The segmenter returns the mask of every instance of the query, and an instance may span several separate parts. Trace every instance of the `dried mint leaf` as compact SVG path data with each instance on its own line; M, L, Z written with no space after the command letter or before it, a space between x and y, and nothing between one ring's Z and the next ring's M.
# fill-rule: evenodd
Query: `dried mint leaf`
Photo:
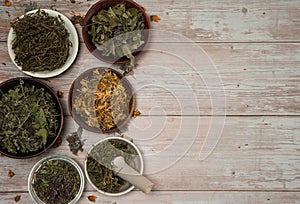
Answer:
M11 153L25 153L34 152L45 147L48 139L55 138L59 125L59 121L60 115L56 107L56 104L52 96L42 88L38 88L33 85L30 85L22 80L20 80L18 85L15 86L6 93L0 93L0 147Z

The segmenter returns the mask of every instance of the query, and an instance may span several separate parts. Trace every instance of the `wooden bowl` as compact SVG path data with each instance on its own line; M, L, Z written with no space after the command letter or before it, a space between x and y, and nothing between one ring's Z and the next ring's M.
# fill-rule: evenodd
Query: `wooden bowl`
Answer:
M45 92L47 92L51 95L54 100L56 105L56 109L58 110L60 116L59 117L59 125L55 137L48 137L47 140L45 147L33 152L26 153L22 153L20 152L15 154L15 153L8 152L8 150L1 148L0 149L0 153L4 155L12 158L21 159L34 157L39 155L45 152L54 145L56 141L60 136L62 131L64 119L62 106L55 92L48 85L41 81L36 79L24 77L20 77L11 79L5 81L0 84L0 90L2 93L6 93L10 90L14 88L15 86L20 84L20 80L24 80L24 84L29 84L30 86L34 86L38 88L44 88Z
M145 39L144 38L145 43L138 48L138 50L133 53L133 56L136 57L141 54L142 51L148 43L149 39L150 20L149 19L145 11L145 9L135 2L131 0L100 0L91 7L86 14L84 20L83 19L82 33L83 39L86 46L91 53L96 57L101 60L109 63L120 64L126 63L130 61L126 56L125 56L121 58L115 58L112 56L103 56L100 51L97 50L95 45L92 43L92 39L90 35L88 33L89 29L89 25L91 25L91 21L92 17L96 15L100 10L106 9L109 7L122 3L124 3L127 8L136 8L141 11L143 12L143 16L145 25L145 28L142 34L144 35Z
M118 131L126 125L129 121L133 114L135 106L135 102L136 98L132 87L128 80L120 73L113 69L104 67L96 67L98 68L93 68L88 70L84 72L78 77L74 80L70 88L69 94L68 97L68 105L69 111L76 123L82 128L92 132L99 133L110 133ZM90 77L96 69L100 72L101 76L107 68L108 69L116 74L121 80L122 85L125 87L126 93L130 98L128 106L129 108L127 117L123 120L118 123L114 128L104 131L99 127L92 127L88 125L78 113L73 109L73 105L75 101L74 97L76 94L77 89L81 86L80 82L83 78ZM99 80L101 79L100 77Z

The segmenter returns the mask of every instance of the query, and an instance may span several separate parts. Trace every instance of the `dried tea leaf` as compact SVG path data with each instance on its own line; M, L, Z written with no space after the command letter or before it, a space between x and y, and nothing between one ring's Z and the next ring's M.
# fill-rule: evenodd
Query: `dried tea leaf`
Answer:
M160 21L160 17L157 15L151 15L150 18L151 21L155 22L159 22Z
M145 37L144 33L145 25L145 20L143 16L143 12L135 8L127 8L124 3L117 4L119 5L112 6L105 10L100 10L97 15L92 17L92 23L89 29L88 33L92 38L92 42L97 48L101 53L102 55L112 57L115 61L123 57L127 57L130 61L130 66L124 71L130 72L135 66L135 59L132 54L140 48L145 42Z
M89 195L91 196L88 196L89 201L94 202L96 202L97 197L93 195Z
M76 155L78 154L78 151L83 151L84 140L81 140L82 130L82 129L80 126L77 131L72 133L71 134L71 135L67 137L67 140L69 144L68 143L71 152Z
M9 169L8 173L8 177L12 178L15 174L12 170Z
M71 20L71 21L74 25L77 24L81 25L82 26L83 25L83 21L84 17L80 15L73 15L70 20Z
M14 199L15 201L16 202L20 201L21 197L21 195L16 195Z
M77 170L71 163L64 160L56 159L48 160L42 163L36 172L35 172L33 177L34 179L33 183L31 184L36 194L44 203L63 204L68 203L74 199L78 192L80 188L81 181L80 180L80 176Z
M15 54L15 59L14 59L18 66L22 67L22 71L29 71L33 72L44 71L52 71L61 67L66 61L69 55L69 47L71 46L71 42L69 40L69 34L67 30L64 25L64 22L60 16L56 17L51 16L43 10L39 10L34 13L26 14L21 18L11 23L12 28L16 34L16 36L13 40L12 48Z
M38 8L38 6L36 2L30 1L29 4L25 4L25 13L29 12L30 11L34 10Z
M135 118L140 115L141 115L141 113L137 108L135 111L134 109L133 116Z

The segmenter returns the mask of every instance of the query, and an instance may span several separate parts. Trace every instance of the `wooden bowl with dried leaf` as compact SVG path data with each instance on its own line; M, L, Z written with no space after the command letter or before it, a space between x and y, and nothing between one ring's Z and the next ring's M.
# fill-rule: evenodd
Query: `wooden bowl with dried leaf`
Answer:
M40 155L54 145L61 133L63 125L63 112L61 104L53 89L40 80L24 77L20 77L7 80L0 84L0 133L0 153L9 157L22 159L29 158Z
M86 14L83 22L82 33L84 42L90 52L97 58L106 62L120 64L127 63L128 61L130 67L133 68L135 63L135 58L140 54L147 44L149 39L150 20L146 13L144 8L132 0L100 0L91 7Z
M68 104L69 110L76 123L83 128L90 131L100 133L108 133L115 132L123 128L129 121L133 114L135 103L135 95L132 87L128 80L120 73L113 69L102 67L90 69L84 72L78 77L74 81L71 86L68 99Z

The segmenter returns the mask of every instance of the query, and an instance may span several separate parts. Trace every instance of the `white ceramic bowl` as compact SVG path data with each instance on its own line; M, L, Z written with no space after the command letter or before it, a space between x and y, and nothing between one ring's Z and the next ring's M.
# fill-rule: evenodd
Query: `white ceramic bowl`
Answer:
M134 149L138 156L138 160L135 161L135 165L138 170L140 174L143 174L144 169L144 165L142 155L140 151L135 144L125 138L119 137L113 136L115 137L107 137L97 142L89 151L86 157L85 162L85 172L87 179L94 189L103 194L109 196L120 196L128 193L134 189L136 187L128 183L128 186L124 186L123 185L124 189L121 189L121 191L117 193L111 193L101 190L95 186L91 180L87 171L87 158L88 156L95 146L108 140L119 140L126 143L132 147Z
M71 66L75 59L77 55L78 51L79 41L77 32L74 26L70 20L67 17L60 13L56 11L48 9L41 9L48 13L50 16L57 17L59 14L64 22L65 27L69 33L69 39L72 44L73 45L69 47L69 55L64 65L59 68L52 71L45 71L37 72L23 71L21 67L17 65L14 59L15 59L15 54L13 49L12 48L12 42L15 37L16 36L14 31L13 28L10 29L7 42L8 50L9 55L12 61L19 70L28 75L31 76L39 78L48 78L56 76L62 73L68 69ZM38 9L27 12L26 14L33 13L34 13L38 11ZM21 19L24 15L20 17Z
M68 162L75 167L79 174L81 182L79 190L77 194L74 199L70 202L67 204L75 204L80 198L83 192L85 183L84 174L79 165L72 159L68 157L59 155L55 155L53 156L49 156L42 159L35 164L31 170L28 179L28 187L29 193L32 199L38 204L44 204L44 202L40 200L40 199L35 192L32 186L34 175L38 170L43 163L50 160L60 160Z

